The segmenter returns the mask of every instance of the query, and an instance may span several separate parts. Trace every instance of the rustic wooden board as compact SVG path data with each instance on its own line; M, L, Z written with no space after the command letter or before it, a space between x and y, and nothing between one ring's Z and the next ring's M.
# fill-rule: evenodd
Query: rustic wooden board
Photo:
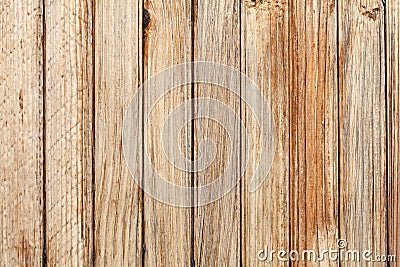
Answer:
M379 255L385 255L387 248L387 198L386 193L387 173L386 156L387 150L386 141L385 66L384 12L383 2L376 0L370 1L339 1L339 75L340 105L339 123L340 151L340 237L347 240L348 248L362 250L368 249ZM385 263L364 263L360 264L353 263L345 265L370 266L384 266Z
M43 45L42 41L43 33L42 23L43 7L41 1L0 1L0 33L1 37L0 46L0 124L1 132L0 143L1 167L0 176L0 211L1 215L0 226L0 265L7 266L42 265L43 243L44 234L43 219L43 122Z
M393 1L387 1L386 6L386 25L387 65L387 79L388 101L388 144L390 149L389 154L389 168L388 199L389 203L388 208L389 254L396 255L399 259L400 251L400 207L398 198L400 190L400 115L400 40L400 1L397 0ZM396 266L395 263L389 266Z
M337 54L337 17L335 1L328 0L320 1L291 1L290 48L290 62L291 66L290 79L290 144L290 171L290 226L291 248L301 252L308 249L319 251L337 248L338 228L338 125L337 121L338 117ZM326 260L318 263L305 262L295 262L292 266L333 266L337 263Z
M276 147L275 158L269 176L257 191L250 193L249 186L252 175L257 166L260 149L257 145L258 135L255 127L256 123L251 121L251 111L261 114L264 108L261 102L251 110L242 102L242 119L246 124L246 129L251 132L251 140L256 143L251 144L250 155L244 155L250 158L249 166L243 179L242 186L242 216L241 220L242 230L242 261L244 266L287 266L286 262L263 262L258 259L259 250L275 250L286 249L290 247L289 240L289 142L289 79L290 75L289 60L289 3L285 1L279 1L275 4L259 4L252 1L245 1L242 6L242 26L241 30L242 46L241 64L242 72L255 81L270 106L275 122L275 132ZM242 87L242 95L246 96L248 88ZM263 168L267 168L264 162L260 162Z
M335 266L333 262L279 262L276 253L274 262L258 260L258 251L265 249L278 251L282 249L311 250L336 249L338 238L347 240L347 249L371 250L375 254L399 254L400 233L399 229L400 139L399 27L400 0L313 0L297 1L275 0L213 0L65 1L5 1L0 2L0 126L1 183L0 188L0 266L73 265L80 266ZM190 84L176 88L158 101L153 90L144 91L138 102L140 113L137 125L146 135L131 142L139 146L138 163L149 153L153 167L129 171L124 158L122 136L124 113L132 97L144 81L170 66L194 61L214 61L238 69L255 81L271 108L276 129L275 159L269 176L255 192L249 192L252 176L261 157L260 133L254 113L263 116L265 108L262 101L249 107L244 99L252 94L247 86L236 84L240 91L237 96L226 88L208 84ZM180 186L202 186L213 181L226 171L229 163L234 167L226 176L235 179L245 169L245 174L238 186L216 202L195 208L182 208L162 203L144 192L132 178L151 185L158 174ZM189 162L182 171L167 158L165 152L180 153L192 160L202 158L202 139L213 139L216 154L212 164L203 172L201 159L195 167L196 172L187 171L195 164ZM206 110L211 114L220 112L216 106L202 106L201 97L216 99L233 109L236 116L218 121L202 118L187 123L187 119ZM175 107L195 97L189 109L175 117L169 130L162 127ZM396 263L342 263L346 266L398 266ZM241 150L240 157L230 158L232 140ZM158 190L182 201L180 190ZM241 119L250 137L247 144L238 123ZM203 195L197 189L191 198L192 203L197 203ZM225 73L211 72L214 77L230 80ZM165 78L165 84L188 73ZM154 104L154 108L146 121L144 112ZM227 132L224 123L236 127L233 132ZM176 128L181 129L179 138L172 141ZM246 167L241 163L244 158L250 159ZM273 123L270 117L261 119Z
M217 201L194 209L194 265L199 266L238 266L241 261L240 244L241 237L240 228L241 201L240 186L236 186L233 190ZM211 61L230 66L240 70L240 0L197 0L195 8L193 44L194 48L194 61ZM219 178L227 169L228 164L233 164L232 172L227 174L226 179L233 179L239 175L240 165L238 161L234 159L230 160L230 143L239 140L240 133L239 128L235 128L235 132L228 133L222 123L233 125L240 119L240 97L234 95L225 88L207 84L195 84L193 98L210 98L218 100L227 105L238 114L233 118L226 118L224 122L207 119L197 119L194 124L194 158L199 159L201 151L199 145L201 141L206 138L213 140L216 155L211 165L203 172L198 169L205 163L201 161L195 167L194 186L198 187L206 185ZM198 114L202 108L207 108L211 118L214 112L218 112L214 106L203 107L198 104L194 104L194 115ZM215 72L208 75L224 77L225 73ZM199 191L196 197L204 197ZM203 153L213 153L210 151L203 151Z
M143 245L142 240L142 192L137 184L135 184L124 160L122 149L122 137L123 115L131 98L141 83L142 49L142 24L141 20L142 10L142 1L110 1L102 0L95 2L95 118L95 200L95 253L95 266L140 266L142 262Z
M93 10L92 1L49 1L45 3L45 78L45 160L46 168L45 172L46 214L46 236L47 264L52 265L90 265L92 260L92 220L93 216L92 207L92 176L93 122L93 45L92 26Z
M164 95L158 103L151 88L144 92L143 99L146 111L155 103L154 108L149 115L148 121L143 123L147 130L146 140L144 144L147 148L147 152L152 160L152 167L144 169L143 179L148 180L152 184L158 173L170 182L180 186L191 186L191 174L176 168L165 156L165 151L169 151L171 155L182 152L187 156L191 156L191 135L190 124L185 126L184 122L190 111L181 113L173 122L172 128L165 129L165 138L161 134L165 123L172 110L191 97L191 84L177 88L170 93ZM175 1L149 0L144 3L145 9L149 11L150 21L144 34L144 48L143 52L144 60L143 70L145 80L149 79L156 74L171 66L192 61L191 24L191 18L192 10L191 1ZM143 223L145 252L143 266L190 266L192 241L192 211L188 208L180 208L165 204L145 194L144 199L144 219ZM175 141L171 139L174 128L182 128L181 139L177 148ZM167 192L165 188L155 188L160 192L180 198L175 188ZM185 75L185 73L174 74L170 77L165 77L165 84L169 84L175 75Z

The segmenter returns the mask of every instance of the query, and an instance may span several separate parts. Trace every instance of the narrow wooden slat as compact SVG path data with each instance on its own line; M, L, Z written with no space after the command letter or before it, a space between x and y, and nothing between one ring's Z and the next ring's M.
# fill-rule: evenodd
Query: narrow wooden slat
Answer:
M254 1L245 1L242 7L242 72L254 80L264 96L272 111L276 128L275 141L276 145L275 158L269 175L262 185L253 193L249 193L249 182L259 160L259 149L256 143L251 144L250 154L244 156L250 158L249 167L243 180L242 193L242 254L244 266L287 266L287 262L279 262L276 258L271 263L268 258L265 262L258 259L258 251L264 250L260 257L270 256L268 251L285 249L289 249L289 99L289 3L285 1L258 3ZM257 142L256 124L251 122L251 112L243 102L242 107L242 118L246 123L246 129L251 133L251 140ZM265 108L260 98L258 106L252 107L253 111L262 115ZM248 92L248 88L242 87L242 95L245 96ZM264 162L260 162L261 168L267 168Z
M172 128L164 128L165 135L161 135L165 123L173 110L191 97L190 84L177 88L171 93L164 95L157 103L154 92L150 89L144 92L144 99L145 111L156 103L144 126L147 130L147 138L144 142L148 155L152 160L152 168L144 168L144 177L151 185L158 174L170 182L180 186L191 187L191 177L190 173L178 170L165 156L165 151L169 151L171 156L182 152L184 157L190 158L190 140L191 136L190 124L185 125L185 119L191 111L182 112L172 123ZM191 14L192 10L191 1L180 0L176 1L146 0L145 6L150 16L150 21L144 35L144 77L146 81L159 72L174 65L192 61L191 26ZM144 198L144 239L146 251L144 259L144 266L190 266L192 225L191 220L192 214L190 208L181 208L160 202L145 193ZM176 140L171 139L172 133L175 128L182 128L180 141L178 141L179 147L175 146ZM172 77L165 77L165 83L159 85L168 84L176 76L186 75L184 73L174 73ZM178 198L182 197L174 190L164 192ZM159 191L164 191L164 188L158 188Z
M42 43L43 29L42 17L43 9L41 1L0 1L0 49L0 126L1 130L0 145L0 174L1 183L0 188L0 266L42 266L43 232L43 113L43 47Z
M388 142L390 150L389 157L389 168L388 199L389 203L388 207L389 243L389 254L397 256L397 262L400 258L400 207L398 198L400 191L400 115L400 40L400 0L386 1L386 19L387 34L386 38L387 44L387 77L389 112ZM395 262L390 266L396 266Z
M124 160L122 148L122 136L123 116L131 98L137 90L141 81L141 74L140 69L142 62L141 34L142 20L141 22L142 6L142 1L129 1L125 0L117 1L100 0L95 2L95 143L95 266L141 266L142 260L142 193L139 186L135 184Z
M237 186L222 198L205 206L194 208L194 260L196 266L239 266L241 261L240 248L240 186ZM234 68L240 70L240 1L234 0L198 0L195 7L194 46L194 61L209 61L224 64ZM230 160L231 156L230 145L239 146L240 129L235 127L234 132L227 132L227 125L234 125L240 118L240 98L224 88L212 85L196 84L194 88L194 98L209 98L216 99L229 106L236 114L235 118L226 117L224 121L216 121L209 119L197 119L194 124L194 158L198 160L201 155L204 159L205 154L212 155L212 151L199 152L199 145L202 140L207 138L213 140L216 155L211 165L204 171L200 171L199 166L205 162L201 162L195 167L196 173L194 179L195 187L203 186L214 181L227 171L228 164L233 164L232 173L225 174L227 179L236 179L240 171L240 165L238 161ZM217 112L217 106L203 107L196 101L194 114L198 113L200 109L209 109L210 115ZM228 79L225 73L221 73L210 71L209 75L214 75L215 78ZM203 197L200 193L198 197Z
M291 146L290 167L291 171L290 194L291 248L300 252L307 250L321 251L331 249L337 249L338 227L338 122L337 56L337 18L335 1L331 0L316 1L312 0L291 2L290 49L291 72L290 87L291 96L290 125L290 140ZM307 262L295 261L292 266L335 266L336 262L330 261L325 254L324 259L320 258L320 262Z
M371 250L376 255L386 254L387 243L386 188L387 177L386 160L386 100L384 71L385 65L384 40L384 10L383 3L378 0L339 1L339 58L340 120L339 124L340 128L340 237L347 240L348 249ZM345 266L384 266L383 263L349 263Z
M89 265L92 260L92 159L93 137L92 129L93 89L92 27L92 18L93 14L92 1L55 1L45 0L45 16L46 30L45 34L46 48L45 112L46 150L46 243L48 264L52 266L57 265Z

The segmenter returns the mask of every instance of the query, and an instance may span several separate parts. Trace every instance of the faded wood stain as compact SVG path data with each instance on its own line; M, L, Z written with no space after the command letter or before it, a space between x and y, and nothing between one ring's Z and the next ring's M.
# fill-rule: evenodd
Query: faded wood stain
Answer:
M5 0L0 2L0 129L1 184L0 189L0 266L288 266L288 262L261 262L256 255L261 249L320 250L336 248L338 239L346 239L349 249L369 249L378 254L400 255L399 206L398 199L400 180L400 56L400 1L360 0L353 1L315 0L298 1L276 0L187 0L90 1L13 1ZM255 193L248 192L249 182L260 158L259 130L252 112L263 114L261 104L250 109L242 99L248 93L242 84L239 97L208 84L188 84L167 95L155 105L149 123L138 122L139 127L149 127L148 143L141 139L135 140L150 152L155 169L145 169L139 178L152 180L157 170L171 182L185 186L205 185L225 170L230 138L216 121L199 119L183 126L185 118L201 109L197 101L173 123L175 127L183 127L178 141L182 153L191 160L201 158L199 143L203 137L214 139L217 151L215 161L206 171L186 172L173 167L164 156L160 133L164 122L174 108L189 99L207 97L220 100L231 108L243 122L251 137L248 153L242 148L249 160L245 175L235 189L219 200L203 207L179 208L163 204L146 194L133 180L124 160L122 145L123 116L131 98L142 83L167 67L194 61L213 61L231 66L253 79L271 107L276 129L276 153L269 177ZM291 262L289 266L336 266L335 262ZM144 92L138 104L144 107L155 101L153 92ZM342 263L346 266L399 266L394 263ZM239 172L240 162L233 162Z

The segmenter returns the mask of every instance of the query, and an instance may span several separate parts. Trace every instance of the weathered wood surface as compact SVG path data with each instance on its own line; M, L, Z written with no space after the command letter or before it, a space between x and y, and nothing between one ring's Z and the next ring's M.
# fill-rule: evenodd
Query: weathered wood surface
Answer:
M151 90L145 91L143 97L145 109L156 103L148 118L148 122L144 122L147 132L144 144L147 148L147 153L152 159L152 168L145 168L142 180L153 180L158 173L173 183L181 186L190 187L192 183L192 174L178 170L166 159L164 151L170 151L171 155L182 151L187 157L191 155L191 145L190 124L184 126L184 121L191 111L179 115L170 128L164 129L166 138L162 135L164 123L174 108L191 98L191 84L178 87L171 93L167 94L158 102ZM144 48L143 53L144 61L143 70L145 81L159 72L171 66L192 61L191 29L192 3L184 0L172 1L153 0L144 2L145 7L149 13L150 21L143 35ZM144 199L143 240L145 249L143 266L190 266L192 241L192 211L188 208L178 208L163 203L145 194ZM172 140L173 129L184 127L180 141ZM175 190L167 191L161 187L156 189L181 199ZM176 77L172 76L164 79L167 84Z
M92 194L93 130L93 33L92 25L93 11L92 1L80 1L74 2L45 0L44 5L46 23L44 36L45 44L44 54L45 70L44 93L45 109L45 181L46 241L47 261L49 265L67 266L76 265L88 265L92 262L93 230Z
M289 124L290 109L289 102L290 75L289 46L290 39L289 32L289 3L285 1L279 1L275 4L257 4L247 1L242 6L242 29L241 59L242 72L254 80L259 88L263 93L271 109L274 118L276 130L276 145L275 160L269 176L262 186L255 193L249 193L249 181L259 159L259 149L256 143L250 144L251 149L246 157L250 159L249 166L242 183L242 256L243 266L287 266L285 262L264 263L257 259L259 249L278 250L290 247L289 188L289 160L290 148L289 139L290 135ZM249 129L252 142L256 142L258 134L254 123L251 119L251 110L243 102L242 107L242 118L246 123L246 129ZM261 101L257 107L252 107L253 111L262 114L263 107ZM243 87L241 95L246 96L247 90Z
M123 157L122 138L123 114L129 103L130 99L137 89L141 81L142 52L141 29L142 6L140 1L102 1L95 1L95 101L94 113L95 117L95 153L94 158L95 170L94 225L95 229L94 242L94 265L99 266L139 266L142 262L143 245L142 240L142 224L143 210L142 193L139 187L132 179Z
M363 250L368 249L377 254L384 255L387 251L387 175L386 104L385 79L385 15L385 10L382 2L377 0L371 1L339 1L339 93L340 97L339 120L340 159L339 188L339 201L340 205L339 218L340 238L347 239L348 249ZM387 263L367 263L345 263L350 266L383 266Z
M0 266L32 265L41 266L42 262L44 232L43 221L43 191L44 175L43 154L44 150L43 141L43 42L43 26L42 22L43 8L41 1L0 1L0 33L1 37L0 46L0 126L1 130L0 145L1 168L0 201L0 211L1 215L0 226Z
M289 266L288 262L261 261L257 258L259 250L337 249L338 238L347 240L347 249L370 249L376 254L399 254L399 188L400 138L399 27L400 2L373 0L308 0L304 1L214 0L164 1L160 0L120 1L101 0L51 1L5 1L0 2L1 25L0 80L1 169L0 202L0 266L76 265L91 266ZM254 80L270 105L276 128L276 152L270 175L254 193L249 193L249 184L260 157L259 132L252 112L263 114L262 102L252 108L225 88L204 84L190 84L177 88L157 102L147 122L138 119L137 125L144 128L147 135L134 141L146 148L154 167L136 173L141 181L152 181L157 172L179 186L200 186L211 182L226 170L232 139L243 150L241 156L249 158L245 176L233 190L216 202L196 208L181 208L161 203L142 191L132 178L124 160L122 138L124 112L131 98L142 83L167 67L193 61L213 61L236 68ZM183 127L179 139L164 143L162 135L163 125L172 110L187 100L201 97L217 99L232 108L238 116L223 121L232 125L242 119L250 135L251 142L245 145L239 128L228 134L222 123L200 118L184 125L187 118L197 114L203 107L196 102L173 122L173 128ZM171 165L163 152L182 153L191 160L201 158L200 141L210 137L215 143L216 158L205 172L197 165L198 172L184 172ZM145 91L137 105L147 108L157 100L151 91ZM338 263L325 262L291 262L291 266L333 266ZM397 266L398 263L342 263L346 266ZM244 166L234 161L231 176L236 177ZM248 96L247 88L239 83L242 98ZM172 129L168 129L164 138L173 136ZM178 191L166 192L179 199ZM145 156L143 150L138 159Z
M338 90L337 67L337 14L335 2L330 0L318 1L291 1L290 44L290 62L291 66L290 79L290 152L290 226L291 248L300 251L312 249L318 251L336 248L338 233L338 156ZM337 263L327 260L316 263L309 263L295 262L293 266L335 266Z
M388 176L389 180L388 185L388 235L389 240L388 253L392 255L400 255L400 207L399 203L400 183L400 95L400 0L387 1L385 10L386 18L386 68L386 76L388 103L388 146L389 152L388 157L389 163ZM396 266L395 263L389 266Z
M240 251L241 233L240 213L241 206L240 185L231 191L218 201L194 209L194 257L193 261L196 266L208 266L212 265L227 266L237 266L241 259ZM194 61L210 61L220 63L240 70L240 0L223 0L219 1L207 0L196 0L193 35ZM210 138L215 144L214 150L216 155L213 161L204 172L199 170L199 166L204 165L202 161L195 167L194 186L198 187L206 185L218 179L226 171L232 170L227 175L226 179L234 179L240 172L240 165L238 160L230 158L232 152L230 148L231 143L239 139L240 129L235 127L235 132L230 132L222 125L227 124L233 125L240 120L240 98L232 93L228 89L208 84L195 84L193 98L209 98L221 100L237 114L233 117L225 117L224 122L207 119L199 119L195 120L193 132L194 144L194 159L198 159L202 153L213 153L209 151L201 151L199 144L203 139ZM212 119L214 113L219 112L215 106L203 107L195 101L194 110L195 117L203 109L208 109L209 115ZM227 80L225 73L209 73ZM194 197L202 198L202 193ZM232 168L227 167L232 163Z

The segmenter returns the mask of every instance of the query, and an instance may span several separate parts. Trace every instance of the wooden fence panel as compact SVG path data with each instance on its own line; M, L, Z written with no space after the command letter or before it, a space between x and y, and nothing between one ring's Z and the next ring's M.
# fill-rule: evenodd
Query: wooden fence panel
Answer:
M93 132L93 35L92 25L93 11L92 1L55 1L45 0L45 7L45 78L45 136L46 192L46 236L47 264L52 265L89 265L92 260L93 229L92 224L92 166Z
M0 164L0 211L1 215L0 224L0 266L42 266L44 229L43 224L43 177L44 173L43 152L43 27L42 19L43 9L42 1L0 1L0 33L1 37L0 46L1 50L0 55L0 155L1 159Z
M153 160L150 168L145 167L143 179L149 180L153 187L153 182L159 174L172 183L180 186L191 187L191 174L174 166L166 157L166 150L171 155L182 152L189 158L191 154L191 130L190 123L185 125L185 118L189 115L190 111L180 113L172 123L172 128L162 128L173 110L191 97L190 84L182 86L164 95L157 103L153 89L144 91L143 100L146 111L155 103L154 108L149 115L148 121L144 122L147 132L144 143L147 149L147 155ZM144 77L146 81L158 73L171 66L192 61L191 26L192 1L175 1L149 0L144 3L151 17L144 34ZM190 266L192 245L192 213L190 208L182 208L163 203L146 194L144 194L144 242L146 249L144 260L144 266ZM181 136L177 147L171 137L175 128L182 128ZM155 188L160 192L181 198L175 189L168 191L164 188ZM169 84L176 76L182 76L186 73L175 73L170 76L164 78L164 84ZM160 134L164 131L165 135Z
M241 198L239 185L233 190L217 201L194 209L194 261L196 266L239 266L241 260L240 245L241 236L240 231ZM208 138L214 141L215 158L205 171L200 171L200 166L204 164L204 155L195 167L194 186L198 188L217 180L227 169L230 163L233 167L231 173L225 174L227 179L233 179L239 175L240 169L240 163L234 159L230 161L233 151L229 151L230 143L240 139L240 133L239 128L235 128L235 132L228 133L223 124L234 125L240 118L240 96L235 95L224 88L214 85L198 83L194 85L194 98L209 98L218 100L227 105L237 114L234 118L226 117L225 121L215 121L210 119L213 113L218 111L215 106L201 106L199 101L195 99L194 112L195 116L202 109L209 109L210 118L197 119L194 124L194 158L198 160L202 153L214 153L210 151L200 151L201 147L199 145L202 140ZM195 8L193 44L194 48L194 61L210 61L226 65L240 70L240 0L197 0ZM225 73L212 72L207 74L215 78L229 79ZM198 190L196 197L206 197ZM231 143L236 147L239 143Z
M347 240L348 249L357 250L370 250L377 254L384 255L387 251L387 198L386 185L387 181L386 142L386 105L385 78L384 7L382 2L377 0L367 1L349 1L339 1L339 75L340 105L339 123L340 151L340 237ZM385 263L356 263L346 262L345 266L385 266Z
M311 249L319 251L337 248L338 228L338 130L338 106L337 51L337 17L335 1L317 1L310 0L291 2L290 49L291 74L290 81L290 140L291 144L290 167L290 202L291 248L300 252ZM334 266L335 262L329 261L326 256L322 262L306 262L296 261L292 266Z
M400 103L400 17L400 1L396 0L386 1L386 27L387 65L387 70L388 110L388 144L390 150L388 160L389 167L388 172L389 177L388 190L388 204L389 248L388 254L392 255L397 255L397 261L399 260L400 250L400 221L399 217L400 213L399 197L400 187ZM389 266L397 266L393 263Z
M400 237L399 225L400 145L399 0L273 0L191 0L165 1L161 0L115 1L107 0L0 1L0 180L0 266L336 266L336 261L279 261L279 250L315 250L338 249L338 242L348 250L372 250L372 256L389 254L398 256ZM137 95L140 86L159 72L175 65L193 61L205 61L223 64L242 72L255 82L269 106L274 118L267 116L268 107L252 93L250 83L243 79L233 85L237 91L214 84L192 82L165 92L160 99L155 88L147 87ZM138 170L129 170L125 159L123 135L125 112L135 95L139 112L131 125L144 135L128 142L138 150L130 153ZM275 125L275 156L268 178L252 193L252 176L258 168L269 170L268 159L264 159L262 139L270 133L264 125ZM163 78L161 86L185 78L197 78L201 70L197 65ZM202 187L217 180L223 174L222 185L240 181L231 191L205 192ZM235 79L214 64L215 69L202 74L229 83ZM397 266L397 263L361 261L341 261L343 266ZM164 203L142 188L154 190L178 202ZM159 176L180 187L157 188ZM201 201L221 192L221 198L207 205ZM181 193L182 187L194 187L190 196ZM176 108L193 99L183 112L176 112ZM206 105L204 99L220 102L216 105ZM226 114L220 107L229 107L233 113ZM183 166L176 159L187 158Z
M95 219L95 266L141 266L143 250L142 235L142 217L143 209L142 192L139 186L135 184L124 160L122 148L122 136L123 116L131 98L141 83L142 52L142 1L112 1L103 0L96 1L95 8L95 130Z
M271 108L275 124L275 136L276 150L273 164L269 175L262 185L254 192L249 192L249 185L259 160L260 149L255 142L250 145L249 155L243 154L251 160L242 181L242 218L241 223L242 227L242 261L245 266L286 266L287 262L279 262L275 259L272 263L267 259L263 262L258 259L260 249L265 251L259 256L269 258L271 250L289 249L289 237L289 145L289 94L290 90L289 83L290 72L289 63L289 3L285 1L278 1L276 5L269 3L257 3L253 1L245 1L242 6L242 49L241 62L242 72L255 81ZM256 127L257 123L251 121L251 112L255 112L261 115L265 108L261 100L251 111L245 103L242 103L242 119L246 124L246 129L250 132L251 140L257 142L259 134ZM242 94L247 100L248 88L242 86ZM259 162L261 168L267 168L264 162Z

